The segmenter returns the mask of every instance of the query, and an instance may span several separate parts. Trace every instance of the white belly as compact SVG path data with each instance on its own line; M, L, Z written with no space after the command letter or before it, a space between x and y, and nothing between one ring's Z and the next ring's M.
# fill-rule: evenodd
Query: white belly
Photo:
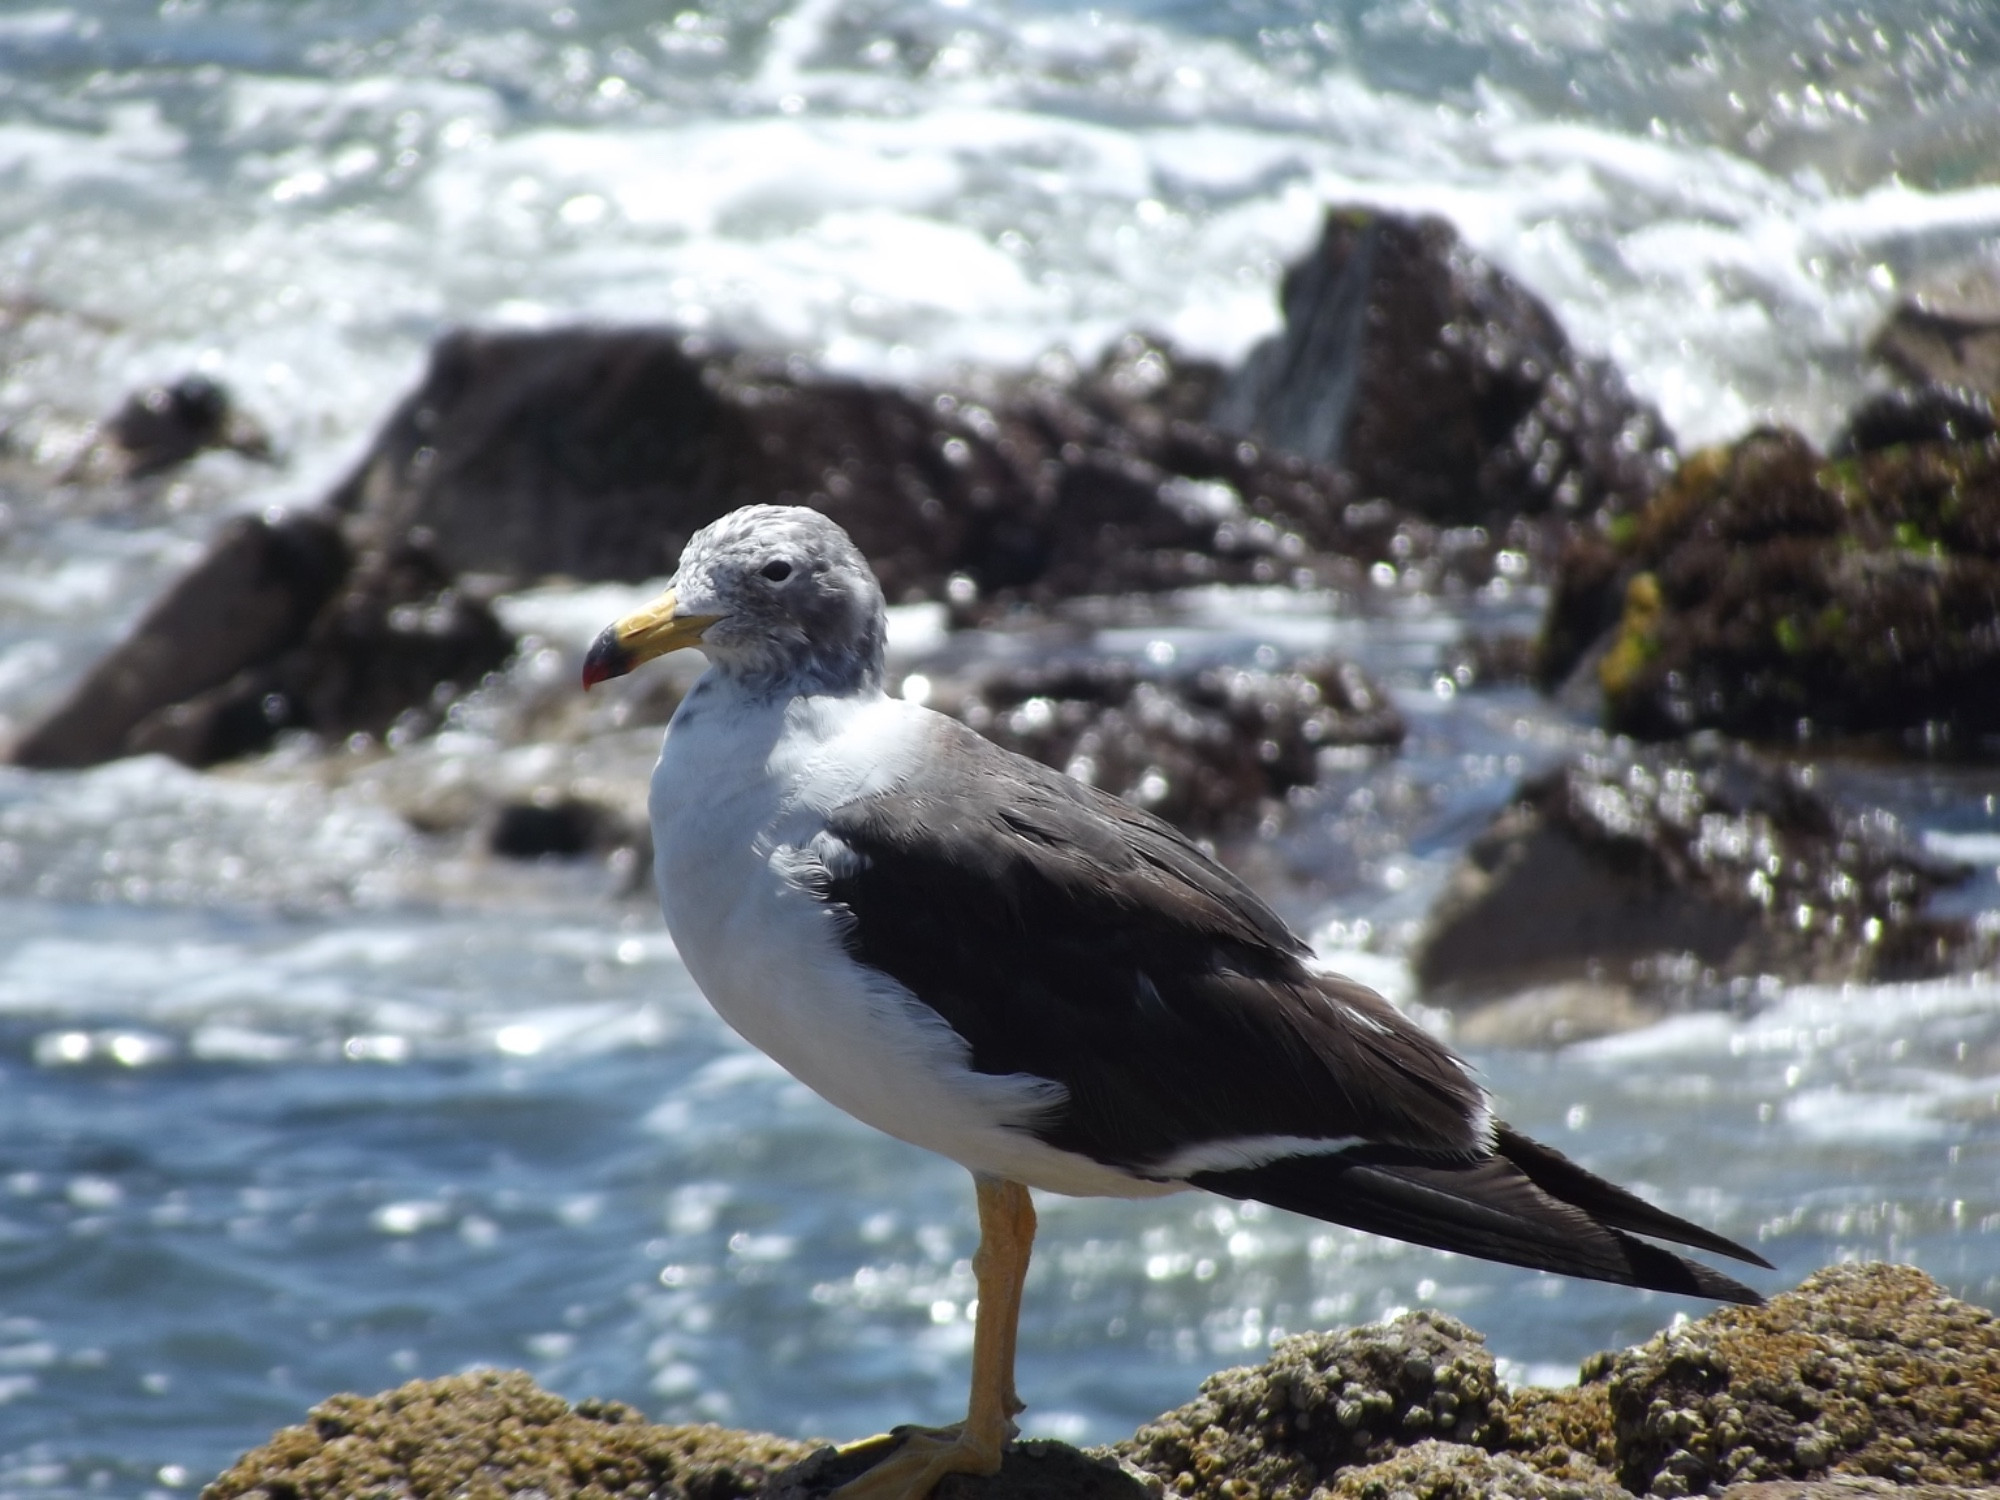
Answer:
M1023 1127L1063 1098L1059 1084L1025 1075L997 1076L973 1072L968 1045L935 1012L890 978L852 962L839 942L836 913L798 883L797 872L828 811L853 797L894 786L900 766L922 751L923 723L912 706L884 698L871 706L794 700L790 720L751 725L719 704L701 704L691 722L671 725L652 784L655 872L667 926L693 979L726 1022L800 1081L843 1110L890 1135L948 1156L973 1170L1073 1195L1145 1196L1172 1190L1044 1145ZM745 742L769 747L769 754L745 754Z

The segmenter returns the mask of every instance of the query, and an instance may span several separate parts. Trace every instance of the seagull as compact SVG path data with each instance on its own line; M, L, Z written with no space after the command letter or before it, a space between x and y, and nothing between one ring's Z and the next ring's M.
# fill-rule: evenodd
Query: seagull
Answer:
M1139 1199L1197 1188L1464 1255L1613 1283L1741 1303L1761 1301L1747 1285L1651 1242L1658 1239L1769 1267L1756 1253L1649 1204L1499 1121L1465 1062L1369 988L1321 968L1309 946L1242 882L1167 823L1063 774L997 747L956 721L885 691L885 599L864 557L838 525L811 508L753 505L724 516L692 537L664 594L603 630L584 661L585 688L680 648L699 647L710 664L673 714L649 789L656 881L667 926L692 979L734 1030L831 1103L892 1136L942 1154L972 1171L980 1226L971 1392L966 1420L946 1429L899 1428L888 1455L838 1492L839 1500L921 1500L944 1475L996 1473L1022 1407L1013 1383L1017 1322L1036 1221L1029 1191Z

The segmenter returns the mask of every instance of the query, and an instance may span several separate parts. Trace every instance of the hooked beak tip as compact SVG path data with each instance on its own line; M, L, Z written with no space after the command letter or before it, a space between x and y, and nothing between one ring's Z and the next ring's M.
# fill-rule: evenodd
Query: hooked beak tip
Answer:
M594 640L585 658L582 673L582 685L586 691L602 681L628 674L636 663L633 654L620 642L615 625L606 627Z

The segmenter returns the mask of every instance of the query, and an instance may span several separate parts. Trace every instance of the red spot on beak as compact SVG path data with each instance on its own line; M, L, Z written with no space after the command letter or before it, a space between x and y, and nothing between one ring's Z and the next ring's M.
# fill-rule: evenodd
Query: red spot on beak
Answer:
M605 680L627 674L635 665L632 655L619 641L614 626L607 626L594 641L585 658L582 674L582 685L587 690Z

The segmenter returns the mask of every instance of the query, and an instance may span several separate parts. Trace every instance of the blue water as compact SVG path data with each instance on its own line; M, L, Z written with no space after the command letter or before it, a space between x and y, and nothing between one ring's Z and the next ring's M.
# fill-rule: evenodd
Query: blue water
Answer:
M663 7L96 0L0 11L0 734L54 701L229 512L311 502L341 472L448 325L639 317L703 327L886 379L1094 349L1134 325L1228 359L1273 327L1277 274L1338 200L1437 212L1550 300L1583 347L1613 357L1690 443L1777 418L1824 438L1868 378L1858 351L1880 314L1914 281L2000 246L2000 25L1986 5L1545 7L1512 3L977 6L881 0ZM575 709L574 662L619 595L546 589L502 602L528 648L447 736L384 755L288 743L259 762L204 776L150 760L57 776L0 771L0 1498L187 1491L322 1396L485 1364L525 1366L564 1395L621 1397L648 1412L837 1438L958 1413L966 1376L973 1214L965 1174L839 1117L732 1038L694 993L645 895L606 864L511 866L485 855L478 831L419 835L405 814L556 781L636 805L657 731L620 727L614 695ZM2000 988L1991 978L1838 991L1768 986L1737 1016L1693 1016L1556 1053L1477 1056L1514 1122L1773 1258L1772 1290L1840 1256L1905 1257L1989 1306L2000 1296ZM1432 1303L1480 1326L1516 1378L1551 1379L1700 1305L1502 1270L1193 1195L1141 1204L1048 1200L1023 1323L1020 1378L1029 1432L1109 1440L1291 1331ZM1503 587L1448 607L1390 597L1335 615L1326 600L1198 593L1101 638L1108 650L1351 650L1390 685L1413 728L1401 754L1334 764L1245 868L1339 961L1402 998L1406 945L1457 853L1523 776L1594 740L1586 724L1518 688L1457 692L1436 667L1466 629L1531 629L1541 599ZM219 454L137 495L55 483L127 389L193 367L223 378L279 441L276 468ZM2000 922L2000 775L1849 764L1828 778L1979 870L1951 909Z

